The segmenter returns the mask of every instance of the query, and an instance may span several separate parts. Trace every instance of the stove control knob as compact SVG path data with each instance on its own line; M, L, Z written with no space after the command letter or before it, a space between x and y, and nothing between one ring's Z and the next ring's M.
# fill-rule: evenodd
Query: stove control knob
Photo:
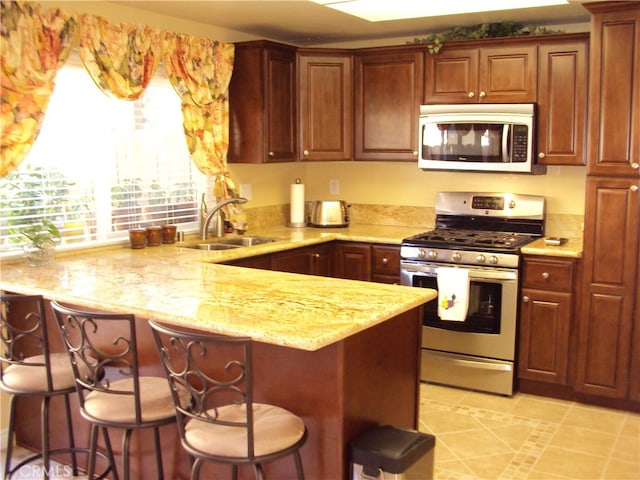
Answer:
M438 255L437 251L434 250L430 250L428 254L428 258L431 260L436 260L438 256Z
M489 263L494 265L497 264L498 264L498 258L496 256L492 255L489 258Z
M462 258L461 254L456 252L452 256L452 260L457 262L461 260Z
M423 249L419 249L417 253L418 258L424 259L427 255L425 250Z
M486 259L484 255L481 254L476 257L476 261L479 263L485 263Z

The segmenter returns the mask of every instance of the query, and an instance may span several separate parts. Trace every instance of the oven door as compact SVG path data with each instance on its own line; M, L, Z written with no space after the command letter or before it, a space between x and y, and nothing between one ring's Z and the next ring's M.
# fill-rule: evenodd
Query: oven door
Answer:
M505 269L497 267L468 267L462 266L458 268L468 268L470 279L468 314L464 322L442 320L438 317L436 300L425 304L424 309L422 347L443 351L511 361L515 359L515 348L517 305L518 273L517 269ZM437 289L436 264L417 262L402 262L401 275L401 284L417 287Z

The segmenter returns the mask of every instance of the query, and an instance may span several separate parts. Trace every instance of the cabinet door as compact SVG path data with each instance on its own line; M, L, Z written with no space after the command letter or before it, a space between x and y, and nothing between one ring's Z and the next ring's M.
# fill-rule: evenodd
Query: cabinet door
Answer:
M586 393L616 398L626 398L628 390L634 308L637 292L637 278L640 206L638 180L600 177L587 177L584 240L584 273L582 295L582 312L579 329L578 350L577 390Z
M569 341L571 313L571 294L529 289L523 289L520 314L520 332L518 362L518 376L524 379L541 381L549 383L566 384L568 371Z
M382 53L358 53L355 58L355 160L364 160L413 161L417 160L418 133L417 122L422 95L423 57L422 51L388 50Z
M335 276L339 278L368 281L371 281L371 246L368 244L345 242L336 244L334 249L335 267Z
M372 254L372 281L381 283L400 284L400 247L389 245L373 245L371 250Z
M295 56L290 50L268 49L266 63L267 74L266 89L266 121L267 133L265 138L267 155L267 161L296 161L297 151L296 92L295 69Z
M588 39L577 42L543 45L539 47L537 130L538 142L538 163L548 165L584 165L586 161L585 143L587 90L587 61Z
M311 252L306 248L295 249L272 254L271 263L271 269L275 271L305 274L312 274L311 261Z
M352 96L352 58L350 54L323 55L310 53L305 53L298 56L299 111L300 117L300 147L302 160L351 160L353 151L352 120L353 105Z
M450 48L444 47L436 54L426 53L425 68L425 86L424 97L425 103L464 103L477 101L478 81L478 67L479 51L475 48Z
M333 276L333 264L332 247L329 245L324 245L311 248L310 254L311 274L328 277Z
M492 48L481 48L479 62L479 90L477 94L478 101L493 103L523 103L536 101L537 69L537 45L517 45L515 46L504 46Z
M263 269L267 270L271 269L271 255L259 255L261 256L250 257L234 260L229 262L225 262L225 264L230 265L250 268Z
M266 41L253 41L236 44L233 74L229 88L229 142L228 159L229 163L258 163L282 161L295 161L297 156L296 86L295 71L295 48Z
M600 175L620 175L640 177L640 90L640 8L636 7L623 11L617 11L593 15L591 24L589 110L588 173Z

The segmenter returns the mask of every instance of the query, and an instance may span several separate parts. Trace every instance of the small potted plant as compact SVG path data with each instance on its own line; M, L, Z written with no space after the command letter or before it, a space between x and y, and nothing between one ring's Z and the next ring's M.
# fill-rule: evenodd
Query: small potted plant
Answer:
M34 266L40 266L49 264L53 259L55 251L55 245L61 236L59 229L49 220L43 219L43 220L35 222L25 227L21 230L21 234L29 240L23 246L29 265Z

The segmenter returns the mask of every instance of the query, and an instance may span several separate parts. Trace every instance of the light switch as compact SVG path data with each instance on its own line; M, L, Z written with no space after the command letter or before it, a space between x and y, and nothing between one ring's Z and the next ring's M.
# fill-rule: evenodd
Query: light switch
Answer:
M329 193L332 195L339 195L340 193L340 184L339 179L330 179L329 182Z
M240 197L243 197L247 199L247 200L251 200L252 198L252 184L240 184L239 187L239 193Z

